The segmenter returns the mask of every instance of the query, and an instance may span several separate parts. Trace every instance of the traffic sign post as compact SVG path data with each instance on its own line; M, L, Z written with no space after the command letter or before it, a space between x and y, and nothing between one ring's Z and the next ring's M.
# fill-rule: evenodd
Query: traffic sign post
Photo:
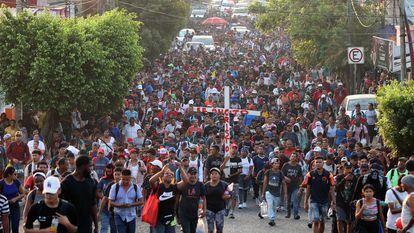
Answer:
M357 93L357 64L364 64L364 48L362 47L348 47L347 52L347 54L348 64L353 65L353 88L351 89L352 93Z
M348 56L348 64L364 64L364 48L362 47L348 47L347 58Z

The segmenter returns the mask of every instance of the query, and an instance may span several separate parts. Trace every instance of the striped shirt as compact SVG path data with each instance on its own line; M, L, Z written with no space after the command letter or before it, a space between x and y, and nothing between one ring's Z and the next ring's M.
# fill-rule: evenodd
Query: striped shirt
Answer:
M9 214L9 203L8 199L4 196L0 194L0 211L1 215ZM2 218L0 218L0 229L3 229L3 225L1 221Z

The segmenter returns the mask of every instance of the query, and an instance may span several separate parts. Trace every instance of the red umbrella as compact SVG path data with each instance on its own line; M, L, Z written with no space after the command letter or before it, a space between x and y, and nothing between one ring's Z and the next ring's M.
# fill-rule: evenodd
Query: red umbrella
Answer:
M201 23L204 25L226 25L228 23L225 19L217 17L210 17L212 18L208 18Z

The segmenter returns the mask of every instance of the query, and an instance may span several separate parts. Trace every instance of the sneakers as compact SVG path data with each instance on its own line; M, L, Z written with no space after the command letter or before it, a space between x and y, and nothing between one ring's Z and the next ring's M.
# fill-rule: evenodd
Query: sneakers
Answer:
M276 221L272 220L268 223L270 226L275 226L275 222Z
M294 216L295 221L296 220L299 220L301 218L299 217L301 216L298 215Z
M309 223L307 224L308 228L312 229L312 225L314 224L311 223Z
M242 205L243 208L247 208L247 205L245 201Z
M234 214L232 213L230 213L229 216L230 219L235 219Z
M290 218L291 216L291 214L289 213L284 217L286 218Z
M229 215L229 211L231 210L227 209L225 211L225 216L227 217Z
M238 209L242 209L243 208L243 204L239 204L238 207Z
M263 217L259 211L258 215L260 219L263 219Z

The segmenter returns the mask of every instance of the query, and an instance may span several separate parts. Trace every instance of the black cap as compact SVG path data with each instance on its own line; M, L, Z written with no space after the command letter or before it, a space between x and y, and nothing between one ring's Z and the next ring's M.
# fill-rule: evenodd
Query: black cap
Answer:
M195 167L190 167L188 171L189 174L197 174L198 171L197 170Z
M344 165L345 168L352 168L352 164L350 162L346 162Z

